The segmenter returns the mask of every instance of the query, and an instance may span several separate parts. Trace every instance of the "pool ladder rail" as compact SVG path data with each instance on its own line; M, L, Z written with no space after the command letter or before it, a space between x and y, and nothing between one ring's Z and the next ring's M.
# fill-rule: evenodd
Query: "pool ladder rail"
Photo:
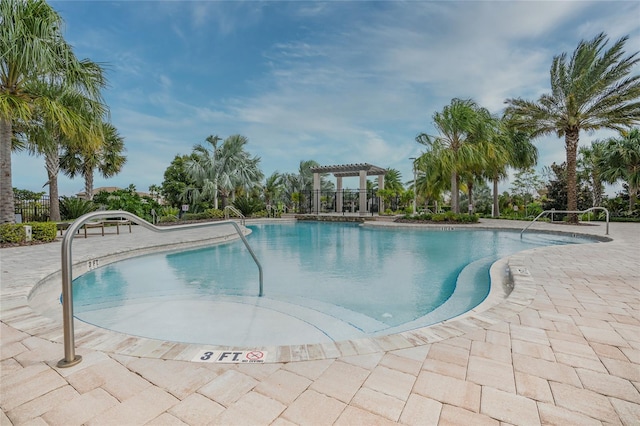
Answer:
M73 366L81 362L82 357L75 354L75 346L72 287L72 241L78 230L87 222L94 219L125 218L152 231L161 233L215 226L229 225L233 226L258 267L259 275L259 297L263 297L263 272L261 264L236 221L230 220L158 227L129 212L118 210L113 211L99 211L87 213L74 221L67 230L63 238L61 252L62 274L62 294L63 316L64 348L65 357L57 363L57 367L64 368ZM238 211L241 216L241 222L244 226L244 216Z
M245 226L245 217L236 207L231 205L227 205L224 209L224 214L225 220L229 220L230 218L229 212L231 211L233 213L240 218L240 222L242 226Z
M540 217L545 216L551 214L553 218L553 214L558 213L583 214L595 210L604 210L606 214L606 230L605 235L609 235L609 212L606 208L602 207L592 207L583 211L579 211L557 210L553 209L544 211L534 218L532 222L528 224L525 228L523 228L520 234L521 238L524 232L536 222Z

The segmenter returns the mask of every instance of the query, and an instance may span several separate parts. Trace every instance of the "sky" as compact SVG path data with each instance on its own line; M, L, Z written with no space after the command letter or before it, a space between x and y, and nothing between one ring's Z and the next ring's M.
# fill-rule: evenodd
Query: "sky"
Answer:
M364 163L400 170L404 183L413 179L412 159L425 150L414 139L420 132L437 135L431 118L454 98L470 99L500 116L509 97L533 100L550 91L549 70L554 56L573 52L581 40L590 40L603 31L611 38L608 46L627 35L626 54L640 51L640 1L285 1L49 1L65 20L64 35L78 58L87 58L104 66L109 84L103 93L111 121L125 141L127 163L116 177L105 179L96 172L94 187L135 185L140 192L163 182L163 173L176 155L189 154L194 146L213 134L224 138L237 133L248 137L247 152L261 158L260 167L266 177L277 171L296 173L302 160L315 160L321 165ZM13 153L13 187L47 192L44 158L22 153ZM565 160L564 140L552 135L534 140L540 152L537 170ZM72 180L61 174L59 178L60 195L73 195L84 190L84 181L78 177ZM611 130L580 134L580 146L616 135ZM345 179L344 188L358 188L358 178ZM509 190L509 179L501 182L500 191Z

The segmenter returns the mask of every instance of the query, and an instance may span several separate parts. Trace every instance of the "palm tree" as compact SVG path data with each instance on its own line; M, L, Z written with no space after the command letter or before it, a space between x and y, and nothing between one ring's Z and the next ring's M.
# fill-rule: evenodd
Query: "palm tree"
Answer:
M98 145L101 131L95 124L105 114L105 107L98 101L83 95L81 88L63 85L56 82L40 81L29 85L32 89L52 100L75 117L78 127L72 130L73 133L65 133L49 109L36 106L32 114L32 120L26 123L22 137L26 138L25 144L31 153L44 155L48 179L45 185L49 185L50 220L59 222L60 218L58 183L58 176L60 169L60 154L64 147L71 149L91 148ZM84 65L89 73L93 74L95 68L100 68L97 64L88 62ZM101 76L93 83L102 84Z
M210 197L215 199L218 193L222 199L222 209L226 207L228 198L238 186L249 192L253 188L260 185L263 175L258 166L260 157L252 157L243 147L248 143L248 139L241 135L232 135L226 139L221 146L217 148L217 143L220 139L216 136L210 136L207 140L213 147L212 151L201 145L197 145L193 148L197 158L186 163L187 172L201 189L191 189L191 197L196 200L202 197Z
M110 123L102 122L101 144L96 146L92 145L68 145L60 157L60 164L65 174L72 178L81 175L85 181L85 199L89 200L93 200L94 171L97 169L104 178L109 178L114 176L119 173L126 162L126 156L123 155L124 147L124 139L119 134L116 128Z
M621 138L617 139L609 139L606 145L600 162L600 166L602 171L602 179L612 184L618 180L623 180L628 184L629 196L629 212L634 210L638 192L640 188L640 131L637 127L628 132L623 132Z
M585 179L589 181L592 191L592 206L594 207L602 205L603 192L603 182L601 176L601 162L604 155L604 151L606 146L605 142L598 140L592 142L591 147L581 147L579 150L578 164L585 174Z
M610 49L605 50L608 40L604 33L600 33L592 41L581 41L571 57L564 53L559 56L554 57L550 72L552 93L541 96L537 102L520 99L507 99L506 113L517 127L535 137L552 133L565 138L567 173L567 209L573 211L577 210L577 185L576 166L580 130L593 131L605 128L621 131L640 122L640 75L629 76L632 69L639 61L638 52L625 57L623 49L628 37L621 38ZM577 223L577 215L571 214L570 220Z
M443 112L436 112L433 116L434 123L441 136L433 136L422 133L415 138L417 142L427 146L432 153L428 158L432 168L436 165L434 161L438 164L438 168L450 176L451 190L451 208L454 213L460 213L459 204L459 193L460 175L482 163L483 159L482 151L478 142L486 140L487 136L487 123L486 118L488 113L485 109L481 108L473 101L453 98L450 105L444 107Z
M91 99L100 99L101 85L94 85L95 78L102 75L90 75L82 69L83 61L76 59L71 46L67 44L61 33L62 19L44 0L28 0L26 1L0 1L0 8L0 101L0 223L14 222L14 216L11 161L11 153L14 122L27 122L31 120L35 108L39 108L52 116L64 134L73 134L82 125L81 118L59 104L44 93L38 92L33 83L45 81L56 82L79 88Z
M270 176L266 178L265 184L263 186L263 195L265 204L269 206L279 201L282 189L282 176L279 172L275 171Z
M538 151L526 133L517 130L507 122L504 117L497 124L497 130L486 151L484 176L492 181L493 185L493 206L492 217L499 217L500 211L498 187L499 181L507 177L509 168L524 169L532 167L537 163Z

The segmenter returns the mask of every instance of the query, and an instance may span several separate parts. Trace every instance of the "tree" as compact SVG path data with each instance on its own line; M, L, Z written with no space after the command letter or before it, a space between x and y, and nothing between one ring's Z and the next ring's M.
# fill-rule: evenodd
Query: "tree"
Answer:
M193 190L193 199L198 200L204 197L214 198L219 194L222 199L222 209L226 207L228 198L237 187L242 188L248 192L255 186L259 186L264 176L258 166L260 158L256 156L252 157L244 148L248 141L246 137L237 134L226 138L222 145L218 148L216 142L220 139L216 137L211 137L206 140L213 146L212 150L202 145L195 145L194 150L196 158L186 163L186 171L200 189Z
M521 170L515 174L515 177L510 188L513 194L522 197L525 208L525 216L528 215L527 205L532 202L537 191L543 187L543 182L533 168L529 167Z
M559 210L565 210L568 196L567 189L567 167L565 162L559 165L553 163L550 167L546 167L543 173L547 176L548 182L546 186L547 192L545 201L543 201L543 208L546 210L554 209ZM584 210L591 207L591 195L589 189L584 185L582 181L578 179L577 184L577 210Z
M485 140L487 128L485 118L488 113L473 101L453 98L450 105L444 107L443 112L436 112L433 116L433 122L441 135L435 137L422 133L415 138L417 142L426 146L428 150L432 153L429 157L429 166L440 169L450 176L451 190L451 208L453 212L460 213L459 204L459 191L460 175L469 170L476 170L483 160L480 146L477 142Z
M31 153L44 155L48 179L45 185L49 185L50 221L61 221L59 205L58 178L60 167L60 154L65 149L77 150L84 149L96 149L102 137L102 130L99 125L106 110L99 100L85 95L83 87L45 80L29 84L31 89L52 100L74 117L76 125L70 132L65 133L57 119L56 114L49 109L38 105L33 110L32 119L24 124L24 131L21 135L26 138L25 144ZM96 64L89 61L84 61L79 70L88 75L85 84L97 87L104 85L101 68Z
M637 127L628 132L623 132L621 138L614 138L608 140L601 158L600 165L602 172L602 179L609 183L613 183L619 180L623 180L628 185L629 195L629 213L634 209L638 192L640 188L640 131Z
M81 144L71 144L65 147L60 158L60 163L64 173L72 178L81 175L85 181L85 199L89 200L93 200L94 171L97 169L104 178L109 178L114 176L119 173L126 162L126 156L123 155L124 147L124 140L119 134L117 130L111 123L102 122L101 143L97 145Z
M81 70L84 61L78 60L62 35L62 18L43 0L27 0L23 1L0 1L0 94L0 223L14 222L14 209L12 185L11 154L14 122L27 122L31 119L35 108L48 112L55 120L64 134L73 134L82 124L77 116L62 106L57 101L38 91L34 84L43 81L60 82L67 86L80 87L89 98L100 99L99 88L89 82L91 76Z
M493 182L493 202L492 217L500 217L500 207L498 189L499 181L507 177L509 168L523 169L534 166L537 162L538 152L537 148L531 143L530 139L526 133L518 131L511 126L504 117L497 123L496 130L485 154L485 166L484 173L485 177Z
M584 179L588 181L591 188L592 198L592 206L602 206L603 193L604 191L602 177L601 164L604 153L605 143L602 141L597 140L592 142L591 147L580 147L579 152L578 165L584 175Z
M621 131L640 122L640 75L628 76L640 59L637 52L625 57L623 48L628 37L621 38L610 49L605 50L608 40L604 33L600 33L593 40L580 42L570 59L566 53L554 57L550 72L552 93L541 96L537 102L520 99L507 99L506 114L519 129L528 133L533 137L555 133L559 138L564 136L567 168L567 210L575 211L577 207L577 180L576 171L577 153L580 131L593 131L605 128ZM571 214L570 221L577 222L577 215Z
M181 195L185 192L187 188L191 188L195 187L196 183L188 174L186 168L186 164L190 161L196 160L197 158L196 154L192 153L191 155L176 155L164 173L164 179L161 188L162 195L168 204L174 207L180 205L182 200Z

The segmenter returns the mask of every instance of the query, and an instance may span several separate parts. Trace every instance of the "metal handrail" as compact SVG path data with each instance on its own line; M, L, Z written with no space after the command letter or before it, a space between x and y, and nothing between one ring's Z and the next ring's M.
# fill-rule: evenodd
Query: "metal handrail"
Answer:
M235 221L222 221L158 227L131 213L124 211L98 211L85 214L71 224L63 237L61 253L62 269L62 295L63 315L64 347L65 357L57 363L58 368L70 367L81 362L82 357L75 354L75 342L73 316L72 273L72 241L78 230L89 220L103 218L126 218L135 223L155 232L170 232L174 231L224 225L229 224L233 226L254 260L259 270L259 297L263 297L263 273L261 265L239 226Z
M231 205L227 205L224 210L225 218L227 220L229 220L229 211L231 211L235 214L240 217L241 224L244 226L245 224L245 217L238 209Z
M606 213L606 231L605 235L609 235L609 212L606 208L602 207L591 207L591 208L581 211L556 210L546 210L541 213L533 219L533 221L522 230L520 236L522 237L523 233L538 220L541 216L550 214L561 213L570 213L583 214L593 210L604 210Z

